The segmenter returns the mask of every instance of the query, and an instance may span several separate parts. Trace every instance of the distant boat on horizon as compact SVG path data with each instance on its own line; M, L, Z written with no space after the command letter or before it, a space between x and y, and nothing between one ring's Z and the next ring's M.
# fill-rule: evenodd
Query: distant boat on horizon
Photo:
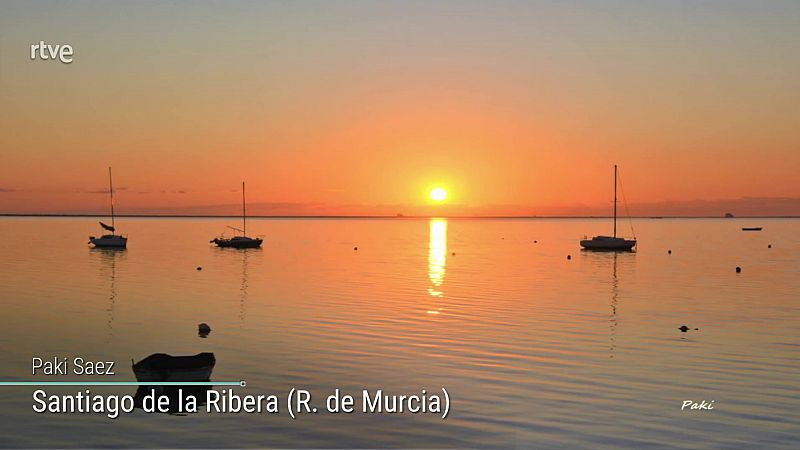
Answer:
M621 237L617 237L617 180L618 176L617 171L617 165L614 165L614 197L613 220L613 236L604 236L602 235L596 236L591 239L585 239L580 241L580 245L587 250L602 251L631 251L637 242L635 239L630 240Z
M217 237L209 242L213 243L222 248L234 248L238 249L255 248L259 248L264 240L258 237L254 238L248 237L246 234L246 213L245 190L245 183L243 180L242 185L242 229L229 226L227 226L236 232L240 232L243 234L228 238L223 235Z
M111 225L108 225L102 222L98 222L104 230L112 232L109 234L103 234L101 237L89 236L89 243L94 245L97 248L126 248L128 238L125 236L116 234L114 206L114 192L113 187L111 167L108 168L109 178L110 208L111 214Z
M762 227L741 227L742 231L760 231L764 228Z

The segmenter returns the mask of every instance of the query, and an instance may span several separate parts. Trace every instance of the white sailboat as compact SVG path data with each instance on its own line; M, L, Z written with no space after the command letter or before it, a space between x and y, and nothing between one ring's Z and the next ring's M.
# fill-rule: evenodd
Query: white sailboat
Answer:
M617 236L617 165L614 165L614 197L613 220L613 236L605 236L601 235L593 237L592 239L585 239L580 241L580 245L587 250L604 251L631 251L637 242L635 239L627 239Z
M114 202L114 194L111 170L109 166L109 185L111 214L111 220L112 224L108 225L102 222L98 222L104 230L112 232L109 234L104 234L100 237L90 236L88 242L98 248L126 248L128 238L126 236L114 234L116 230L115 225Z
M215 244L219 247L228 248L244 249L249 248L259 248L264 240L259 237L253 238L246 236L246 213L245 190L245 184L243 180L242 185L242 213L243 227L240 229L233 227L227 227L237 232L243 233L229 238L222 235L209 241Z

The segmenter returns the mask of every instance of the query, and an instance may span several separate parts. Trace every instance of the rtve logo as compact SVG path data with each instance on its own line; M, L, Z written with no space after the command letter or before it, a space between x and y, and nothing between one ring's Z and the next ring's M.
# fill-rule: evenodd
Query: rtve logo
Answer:
M36 60L37 58L45 61L50 60L58 60L62 63L67 64L71 63L73 60L74 51L71 45L67 44L59 44L53 45L47 44L43 41L41 41L37 44L32 44L30 48L30 56L31 60Z

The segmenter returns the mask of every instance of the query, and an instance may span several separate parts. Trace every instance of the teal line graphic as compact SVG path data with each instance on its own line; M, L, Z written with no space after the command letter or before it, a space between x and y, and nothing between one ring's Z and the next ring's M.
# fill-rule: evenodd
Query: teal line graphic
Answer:
M239 381L216 381L194 382L184 382L180 381L170 382L164 382L160 381L152 382L126 381L0 381L0 386L237 386L244 387L246 384L244 380Z

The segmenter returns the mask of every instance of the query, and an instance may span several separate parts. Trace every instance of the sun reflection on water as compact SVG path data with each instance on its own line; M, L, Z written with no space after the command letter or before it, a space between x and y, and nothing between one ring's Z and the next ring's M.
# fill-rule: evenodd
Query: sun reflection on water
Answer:
M428 273L432 286L428 288L429 294L434 297L442 297L443 293L440 289L444 280L446 263L447 247L447 223L446 219L432 219L430 222L430 233L428 263ZM440 308L427 311L431 314L436 314L442 309Z

